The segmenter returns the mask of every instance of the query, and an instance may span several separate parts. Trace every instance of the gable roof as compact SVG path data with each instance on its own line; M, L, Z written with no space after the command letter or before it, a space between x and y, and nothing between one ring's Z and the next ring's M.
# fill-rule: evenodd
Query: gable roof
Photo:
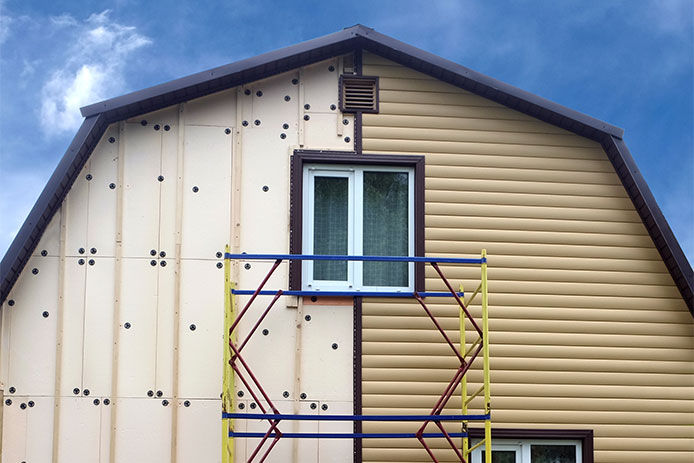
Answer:
M693 315L694 276L691 267L622 138L624 130L573 110L387 36L361 25L357 25L332 34L178 79L80 108L85 120L11 245L0 264L0 304L5 300L51 219L57 211L80 171L109 124L264 78L356 50L366 50L541 120L601 143L628 193L690 310Z

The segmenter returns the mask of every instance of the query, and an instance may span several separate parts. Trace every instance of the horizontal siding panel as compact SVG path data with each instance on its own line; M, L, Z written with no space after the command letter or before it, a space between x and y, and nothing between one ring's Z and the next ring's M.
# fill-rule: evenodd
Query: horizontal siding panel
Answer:
M519 254L525 253L530 256L580 257L589 258L602 258L617 259L654 260L658 257L656 249L641 247L626 247L587 245L567 245L536 243L502 242L486 241L475 241L467 240L453 241L426 239L426 245L430 247L432 255L438 256L444 253L453 253L458 250L463 254L472 254L474 249L486 249L490 254L503 253L507 254L515 252Z
M602 463L644 463L658 461L666 461L669 463L691 463L691 452L670 452L664 453L660 451L595 451L595 461ZM390 451L380 452L372 452L371 442L367 442L364 446L364 463L380 463L387 462L410 463L432 462L431 457L424 453L424 450L412 450L411 453L394 453L390 456ZM434 453L440 463L460 461L450 452L443 454L434 449ZM427 440L428 443L433 445L433 441ZM435 444L432 448L436 448Z
M598 258L547 257L537 256L505 255L498 254L489 257L490 267L494 266L502 268L534 268L553 269L576 270L598 270L632 272L630 271L649 272L663 274L668 274L667 269L661 260L633 260ZM469 254L470 257L479 257L479 251Z
M425 205L425 215L452 215L461 214L480 215L486 212L489 217L520 218L536 218L544 220L550 219L557 220L579 220L613 222L640 223L639 217L636 211L612 209L608 210L580 208L537 206L506 205L486 204L461 204L445 202L439 202L427 201ZM480 249L475 252L479 255ZM431 252L427 247L427 252Z
M644 437L640 439L620 438L608 438L600 440L600 447L596 450L626 450L630 451L639 450L645 450L669 452L674 451L694 451L694 442L688 439Z
M527 407L537 410L569 410L573 411L588 410L601 412L606 411L629 412L657 412L694 413L694 403L683 404L677 400L639 399L595 398L524 397L521 403L517 397L505 397L495 393L493 400L494 410L521 410ZM437 395L396 395L392 394L376 395L365 394L363 400L363 406L367 408L389 408L393 409L410 408L432 408L436 403ZM448 403L446 408L461 409L461 395L455 394Z
M436 159L442 156L437 154L425 154L427 164L426 171L427 178L472 178L488 180L504 180L528 182L547 182L595 185L619 185L619 180L615 174L607 172L602 173L573 171L505 168L475 167L454 164L448 161L438 165Z
M403 91L426 92L438 92L453 93L465 95L471 95L473 94L454 86L438 80L432 80L426 76L421 76L425 78L409 78L407 79L384 77L379 78L379 90L394 90Z
M409 449L389 449L372 448L368 447L369 438L365 443L363 451L363 463L370 463L392 462L405 463L410 463L431 462L432 460L421 445L417 448ZM434 447L433 452L440 463L460 461L450 449L444 450L438 450ZM431 445L434 441L427 440Z
M640 439L634 439L617 437L604 439L605 446L601 448L596 447L596 451L603 450L646 450L650 448L654 451L661 451L669 453L675 451L688 451L693 449L692 442L685 438L681 438L665 436L657 436L647 435ZM368 448L375 449L384 449L388 448L404 450L409 450L415 452L424 451L420 443L414 439L399 439L390 441L383 439L369 439L368 444ZM451 450L440 439L428 439L427 442L432 448L450 452ZM413 432L414 426L407 426L402 429L388 428L381 430L375 427L371 426L371 432ZM664 426L662 425L657 428L666 429L672 429L677 427L671 426ZM612 425L602 425L601 428L606 427L610 427ZM456 432L455 428L451 427L451 431ZM669 460L652 460L655 461L671 461ZM432 461L430 460L416 460L419 461ZM444 460L442 461L455 461L457 460ZM631 441L631 447L629 447Z
M609 283L643 285L654 285L670 287L674 287L674 283L670 275L664 273L630 272L571 270L491 267L488 271L489 278L493 280L499 280L561 282L592 283ZM441 267L447 279L479 280L479 270L469 267ZM426 266L425 271L426 277L435 278L437 274L431 266ZM468 288L469 293L475 289L474 285Z
M545 410L510 410L498 409L493 411L493 415L496 420L506 422L523 422L567 424L608 424L661 425L691 425L691 413L677 412L643 413L638 411L630 412L608 411ZM364 407L364 414L387 414L393 411L386 408ZM398 412L402 414L420 414L427 413L427 408L399 408ZM379 429L376 423L364 422L364 432L379 432L372 429Z
M381 113L364 115L364 152L378 154L414 154L426 156L425 251L429 256L478 257L483 248L488 251L493 427L594 429L596 462L692 461L694 453L694 321L611 162L597 143L484 99L370 53L364 53L365 74L381 76ZM364 413L426 413L453 375L457 360L416 301L368 298L363 301L362 382ZM364 440L364 462L410 462L431 460L416 440ZM459 337L458 307L449 300L429 298L427 304L455 343ZM468 297L479 283L479 267L441 266L454 287L464 283ZM364 423L364 432L416 430L417 423ZM441 438L430 442L441 461L458 461ZM425 281L428 291L445 289L432 268L426 267ZM468 375L471 391L480 386L480 358ZM454 413L460 404L458 389L447 410ZM481 316L478 299L469 307L474 316ZM467 342L477 337L468 324ZM458 425L447 422L446 429L455 430ZM479 397L471 405L481 406Z
M612 284L569 282L548 282L526 281L518 282L514 281L494 280L489 283L489 290L490 294L508 293L515 294L573 295L584 296L617 296L651 298L661 298L682 299L678 290L675 286L648 285ZM447 291L447 286L438 278L426 279L426 286L428 290L439 291ZM473 288L478 281L462 280L464 287Z
M511 218L497 217L458 216L450 215L436 215L430 214L425 217L425 227L430 228L484 229L530 231L588 233L600 233L636 236L649 236L644 227L637 223L629 222L611 222L568 220Z
M393 66L401 67L400 65L388 59L376 54L369 52L363 52L363 60L364 70L369 69L370 71L372 65ZM425 76L424 74L421 75Z
M472 154L462 153L456 155L456 161L450 165L462 165L470 167L497 167L502 168L525 169L582 172L600 172L612 174L610 165L606 162L575 159L564 159L550 158L535 156L516 156L485 154ZM443 165L443 156L439 156L435 161L438 165ZM436 158L435 150L429 158Z
M382 77L388 77L402 79L416 79L438 81L437 79L404 66L394 65L390 63L386 64L376 63L378 64L370 64L363 68L363 74Z
M692 349L692 341L690 337L666 336L571 333L521 332L493 331L490 335L493 343L506 344L563 345L586 346L627 347L671 348ZM441 339L441 334L434 330L379 329L375 328L363 328L363 341L428 343L437 342ZM449 336L454 343L460 342L458 332L448 332ZM476 333L468 332L466 339L469 344L477 338Z
M453 253L457 251L463 254L469 254L474 249L487 249L489 255L514 253L541 256L578 257L607 258L623 259L654 260L658 259L659 255L656 249L639 247L623 247L576 245L545 244L531 243L476 241L465 240L461 241L453 241L425 239L426 250L433 255L438 255L442 253Z
M628 321L621 323L616 323L612 321L554 320L532 319L516 319L496 318L492 317L489 322L491 331L538 332L637 335L680 336L690 338L694 332L694 324L643 323ZM368 315L363 315L363 324L365 328L422 330L429 331L433 323L421 308L418 316ZM437 314L437 321L444 330L457 331L459 327L459 319L457 315L457 307L452 305L448 316ZM690 347L694 348L694 337L690 342ZM690 368L694 374L694 362ZM694 361L694 354L690 357Z
M548 194L555 195L615 197L616 198L628 198L622 187L615 185L604 185L572 183L515 181L503 180L486 180L467 178L436 177L431 175L426 178L426 189L457 191L476 191L510 193ZM647 234L645 226L642 233Z
M398 127L388 127L370 126L364 128L363 133L364 138L377 139L438 141L461 142L473 142L507 144L548 146L559 147L579 147L590 148L596 151L600 149L599 145L591 140L579 138L572 134L552 134L502 131L488 131L434 128ZM600 161L608 161L603 156Z
M601 307L611 309L647 310L688 311L687 306L682 299L677 300L660 298L617 297L607 296L578 296L566 295L502 294L489 295L492 306L500 306L504 305L511 306L548 307Z
M533 359L544 358L574 359L623 360L627 358L634 361L665 362L673 361L684 362L693 362L691 349L684 348L613 347L599 346L534 345L502 344L497 342L490 345L490 355L495 358L507 357L512 358L528 357ZM452 354L448 345L441 340L440 342L418 343L371 341L363 343L363 355L413 355L448 356Z
M694 324L691 315L672 310L646 310L593 308L539 307L504 306L495 304L490 307L490 319L523 320L540 320L601 321L628 323L645 323L653 326L654 331L658 332L663 324L662 330L666 330L674 324L683 325L682 330L692 330ZM392 303L379 305L363 304L363 316L422 316L423 312L419 304L403 304ZM456 316L457 306L452 301L445 305L429 298L425 301L429 309L435 316ZM479 318L481 314L479 295L467 306L473 316ZM470 298L473 288L468 288L466 299ZM694 352L690 355L694 360Z
M446 190L426 189L425 198L427 202L466 204L510 205L526 207L530 206L549 207L562 207L597 210L613 210L632 211L627 205L628 198L620 198L589 196L556 195L544 194L504 193L496 192L474 191ZM652 239L647 243L652 246ZM601 215L606 212L600 211Z
M441 104L467 106L494 107L504 107L499 104L471 93L462 93L426 92L408 91L390 90L379 88L379 97L381 102L396 103L433 104L437 105Z
M524 120L520 121L488 119L472 117L465 118L455 117L417 116L387 114L381 113L375 114L363 114L364 129L369 129L377 127L405 127L429 129L451 129L484 131L541 133L575 135L568 131L536 120ZM601 149L594 152L594 159L605 159L605 155ZM381 85L387 79L380 79ZM404 82L418 82L416 81L400 81Z
M600 176L607 182L612 182L614 178L610 165L604 162L570 159L562 159L533 156L514 156L495 154L474 154L460 153L455 155L455 160L445 159L451 156L446 153L431 151L428 157L432 161L429 165L457 167L455 166L513 169L525 169L537 171L581 172L584 179L587 172L601 172L608 175ZM456 177L436 175L437 169L427 169L427 177L450 178L458 178ZM470 151L481 151L476 146ZM548 178L542 181L550 181ZM533 172L527 173L532 176ZM469 178L464 176L459 178Z
M516 397L522 398L531 397L600 398L609 400L613 398L622 399L651 399L677 401L694 400L694 389L686 387L639 386L627 385L590 385L558 384L535 384L493 383L492 402L497 396ZM388 382L369 381L363 383L363 394L368 395L396 395L409 394L435 396L441 394L448 382ZM478 384L468 383L469 390L477 390ZM455 391L454 395L460 395L460 386ZM694 438L694 427L690 431Z
M569 179L558 183L565 183L618 185L619 179L608 167L604 160L581 159L582 155L581 151L589 151L585 148L572 148L571 151L553 150L551 155L535 152L536 147L540 151L551 150L551 148L533 146L533 149L512 150L506 149L506 145L500 145L477 143L466 143L466 152L446 152L430 150L426 151L412 150L407 152L423 153L427 162L427 177L471 179L480 179L466 174L470 172L459 168L490 167L497 167L503 169L520 169L580 173L581 179ZM518 178L519 181L546 182L558 182L552 178L533 178L533 172L522 172L529 174L529 178ZM454 175L447 175L439 169L443 167L457 168ZM622 189L620 196L628 197L626 191ZM545 164L540 164L541 160L545 160ZM447 148L442 145L437 148ZM588 179L588 175L595 177Z
M554 146L502 143L489 143L470 141L439 141L395 139L364 138L363 145L364 150L385 151L395 151L419 153L434 153L464 155L477 154L492 156L508 156L526 158L544 158L548 163L552 163L554 159L575 159L576 162L581 161L588 166L594 165L600 167L586 170L599 172L606 171L607 161L581 159L581 151L593 151L593 148L579 147L566 147L558 148ZM457 161L457 165L467 165L468 158L462 158L440 157L448 162ZM517 167L502 163L497 159L490 159L489 162L493 162L506 167ZM572 168L569 162L567 170L581 170ZM433 157L431 161L435 162L437 158Z
M617 366L612 359L597 359L541 358L524 359L519 357L497 357L495 353L491 360L495 369L507 370L574 371L597 372L650 373L684 374L694 376L694 363L685 361L664 361L656 362L644 360L622 360ZM372 354L363 360L363 366L367 368L416 368L425 369L429 368L454 370L459 364L456 358L451 355L376 355ZM694 401L691 405L694 413ZM475 368L479 367L475 362Z
M601 463L648 463L657 462L680 463L691 463L692 452L669 452L663 453L659 451L596 451L594 455L595 461ZM363 463L377 463L388 462L411 463L432 462L431 458L423 448L411 449L380 449L368 447L371 440L367 440L364 445L363 458ZM432 452L441 463L459 461L455 455L450 449L441 451L436 449Z
M658 461L673 463L691 463L693 451L679 452L642 451L598 451L596 450L594 454L594 461L602 463L650 463Z
M460 241L478 241L524 243L579 245L652 248L650 236L625 234L585 233L580 233L557 231L553 232L547 231L506 230L490 229L466 229L462 227L448 227L444 228L436 227L427 227L425 235L427 239L441 241L441 240ZM512 196L508 201L513 201ZM491 200L492 198L481 198Z
M694 426L670 426L666 425L652 426L648 426L641 432L633 426L627 425L603 425L595 427L595 435L599 437L606 437L655 438L685 438L690 440L690 443L694 441Z
M570 309L582 309L586 308L600 310L610 310L614 309L634 311L642 311L650 313L654 311L671 312L680 312L685 315L689 313L683 300L679 301L663 298L649 298L598 296L547 295L525 294L508 294L499 293L490 295L490 306L494 311L501 307L512 307L521 310L532 310L536 308L554 308L558 307ZM633 316L638 318L638 313ZM662 316L666 317L667 313Z
M635 439L640 437L675 439L688 439L694 435L694 427L685 425L667 424L645 426L630 424L599 424L579 425L567 426L564 422L560 425L548 423L539 424L521 421L519 422L495 422L494 428L557 429L593 429L595 437L618 438L631 437ZM374 448L420 448L420 444L414 439L390 439L370 439L364 443L368 442L368 446ZM370 432L412 432L413 423L381 423L369 422ZM451 428L455 433L455 425L444 424L445 428ZM480 428L479 423L471 423L470 428Z
M386 114L417 116L453 117L468 118L482 118L504 120L527 121L535 121L536 119L519 112L511 111L506 107L487 106L489 107L475 106L443 105L425 104L399 103L379 102L379 109L381 113Z
M694 380L691 375L596 372L581 372L571 371L563 372L531 370L533 371L500 370L495 368L492 372L492 383L497 384L507 383L550 384L570 384L579 383L587 385L652 386L681 387L694 387ZM363 381L409 381L413 382L422 381L450 381L454 373L448 369L395 369L363 368ZM481 372L475 370L469 373L468 381L480 383L482 379Z
M504 344L492 342L489 348L492 356L496 358L504 357L519 358L526 356L533 359L544 358L573 359L623 360L626 358L637 361L680 362L692 362L692 356L691 350L687 348L672 349L668 348L592 346L540 345L530 345ZM364 342L363 353L370 355L429 355L433 356L446 355L451 355L450 346L442 341L436 342L402 342L370 341Z

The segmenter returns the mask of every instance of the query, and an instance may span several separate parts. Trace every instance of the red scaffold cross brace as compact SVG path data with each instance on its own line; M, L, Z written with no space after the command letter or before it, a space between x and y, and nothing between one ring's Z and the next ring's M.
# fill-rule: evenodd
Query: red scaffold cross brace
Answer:
M247 389L262 412L267 413L266 409L251 385L236 363L238 359L253 385L264 399L274 414L279 414L279 412L246 362L242 356L241 352L264 319L282 294L282 290L278 290L273 299L258 319L255 324L238 348L234 342L232 334L269 279L281 263L281 259L277 259L256 290L232 324L228 332L229 346L232 352L229 364ZM268 419L269 428L256 447L246 462L251 463L259 453L274 432L274 438L259 460L263 463L282 436L282 432L278 429L279 419Z
M230 355L229 365L249 392L268 422L269 426L246 462L251 463L261 454L259 462L263 463L284 434L280 431L279 426L282 416L279 412L242 355L242 351L284 292L280 290L276 291L262 291L268 281L283 260L283 256L276 256L274 263L250 298L231 325L228 331ZM475 360L483 350L487 342L480 327L469 311L465 303L451 285L435 261L429 261L459 307L461 312L479 335L479 340L466 353L457 348L425 302L424 298L426 294L415 291L412 295L424 310L459 362L457 369L433 407L413 436L418 440L434 463L440 463L426 439L432 437L431 433L425 433L427 426L432 423L438 428L441 434L433 436L444 438L457 457L458 461L466 463L466 456L456 444L451 435L445 428L440 418L443 411ZM273 294L274 296L252 327L246 337L238 344L233 341L233 333L256 299L260 294ZM354 439L360 438L361 434L353 434ZM471 419L472 415L463 415L466 419ZM356 415L348 418L357 421ZM457 438L462 434L453 433ZM488 414L481 418L489 419ZM289 432L288 437L294 436ZM417 417L417 421L424 417ZM273 412L268 414L268 409Z

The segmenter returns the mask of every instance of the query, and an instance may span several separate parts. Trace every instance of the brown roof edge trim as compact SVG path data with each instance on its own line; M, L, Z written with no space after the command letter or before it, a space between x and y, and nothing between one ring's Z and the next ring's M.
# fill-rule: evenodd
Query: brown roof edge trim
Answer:
M98 142L105 131L107 126L105 119L102 115L96 115L85 119L39 197L7 251L0 264L0 305L4 302L22 270L31 256L48 224L61 205L64 198Z
M634 203L647 203L638 210L655 244L665 242L658 249L693 315L692 290L692 269L622 140L623 130L481 74L459 65L376 32L372 29L359 25L332 34L278 50L99 103L82 108L87 117L28 217L3 258L0 268L0 304L4 301L50 220L109 123L149 112L187 100L287 71L286 66L298 67L363 47L373 52L424 72L463 88L471 87L476 93L584 136L600 141L610 157Z
M640 216L681 293L690 312L694 315L694 273L690 264L659 207L651 191L637 166L635 161L624 141L614 136L607 139L604 148L608 153L613 150L624 164L625 169L619 170L622 182L634 203L639 199L645 204L637 210ZM610 156L614 166L618 167L615 163L616 159ZM664 246L658 244L660 240L664 241ZM668 261L675 263L668 265Z
M624 134L622 129L592 117L485 75L380 33L362 25L357 25L334 33L171 81L87 106L81 108L82 115L86 117L100 113L109 113L109 121L114 121L155 110L276 74L361 47L448 82L462 87L517 110L567 129L577 124L585 128L578 134L592 138L601 135L593 131L605 133L621 138ZM466 81L466 86L451 82L451 78ZM141 103L144 107L132 108Z
M363 27L361 33L366 39L365 48L380 55L384 54L402 58L398 61L407 66L416 68L420 71L440 79L444 77L440 71L447 71L469 80L480 86L486 87L487 92L494 91L501 93L496 98L478 89L474 93L481 93L487 98L496 100L508 106L508 102L503 103L508 95L530 104L585 125L596 130L621 138L623 137L624 130L620 128L516 87L483 74L451 61L370 29ZM518 110L528 113L530 108ZM535 118L539 115L532 114ZM554 125L559 125L555 120ZM418 64L413 60L419 60Z
M287 61L290 69L305 65L309 61L318 61L325 58L320 54L314 52L319 49L336 45L343 44L358 37L360 29L356 26L341 31L238 61L177 79L83 107L79 111L86 117L100 113L118 110L129 105L153 98L161 98L168 103L168 96L173 93L179 93L177 100L183 101L192 98L185 92L189 89L194 89L194 97L205 95L195 88L213 81L229 80L229 88L240 84L232 81L236 74L255 74L250 71L256 68L263 68L279 61ZM257 80L256 75L251 76L250 80L241 75L241 81ZM274 74L285 71L283 67L270 73ZM301 58L301 56L309 52L315 56ZM328 54L332 56L340 50L332 50ZM211 93L223 90L215 87Z

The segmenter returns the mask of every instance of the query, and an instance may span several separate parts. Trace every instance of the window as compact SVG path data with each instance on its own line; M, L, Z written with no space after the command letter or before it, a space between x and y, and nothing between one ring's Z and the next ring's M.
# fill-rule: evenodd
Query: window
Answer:
M303 242L303 253L321 255L349 255L414 256L414 169L410 167L313 164L305 164L303 170L303 228L305 235ZM304 290L359 290L382 291L414 290L414 264L405 262L353 261L303 261L304 280L302 285Z
M291 181L290 254L347 255L424 256L424 156L358 155L352 152L331 152L296 150L291 161ZM424 272L422 263L365 261L291 261L290 266L290 288L315 291L361 291L408 292L424 290Z
M583 463L582 454L582 441L566 440L528 440L492 439L492 463ZM485 453L483 449L479 448L472 452L471 463L484 463Z

